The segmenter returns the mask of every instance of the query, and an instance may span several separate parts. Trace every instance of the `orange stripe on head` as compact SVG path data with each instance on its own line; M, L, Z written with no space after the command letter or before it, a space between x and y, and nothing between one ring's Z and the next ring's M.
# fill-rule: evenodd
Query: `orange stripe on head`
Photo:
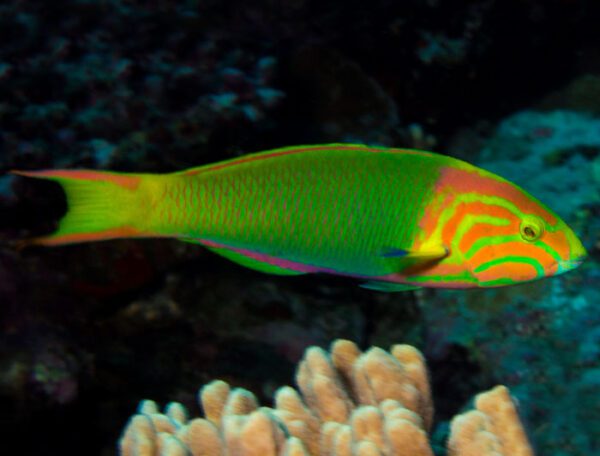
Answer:
M506 262L496 266L492 266L484 271L477 273L477 278L481 283L490 282L505 277L512 278L519 281L530 281L539 277L538 273L535 267L530 264L517 262Z
M556 252L557 255L563 260L572 258L571 243L567 235L567 230L558 230L550 233L545 233L542 240L546 246ZM565 228L568 230L569 228Z
M442 231L442 238L445 245L449 245L459 243L461 252L466 252L469 246L480 238L490 235L490 229L493 225L493 236L514 234L519 232L519 219L510 211L503 207L478 201L473 202L464 202L459 205L455 213L446 224ZM459 230L465 230L461 226L467 216L481 216L479 220L472 225L467 231L461 234L461 239L456 239ZM501 219L506 220L509 224L504 226L493 223L496 219ZM485 216L494 218L488 223L486 223Z
M516 224L517 222L514 215L508 210L502 207L489 204L479 201L475 201L473 202L465 202L459 203L453 216L447 222L442 231L442 238L445 244L448 245L454 241L459 241L453 237L455 237L460 226L464 219L467 215L478 216L476 215L496 217L509 220L514 219ZM517 226L517 233L518 231L518 223Z
M487 196L504 198L516 205L523 213L528 213L541 215L549 224L554 225L557 220L555 216L541 205L539 201L532 197L526 192L516 185L494 174L465 163L465 169L450 167L446 167L442 168L436 187L437 191L450 191L455 194L476 193Z
M419 227L421 232L420 236L424 239L419 240L423 240L433 233L439 223L439 219L444 208L449 207L455 199L455 195L450 195L438 194L433 197L426 208L424 213L419 223Z
M486 246L485 245L478 249L470 260L470 261L474 270L479 264L482 264L492 259L505 257L517 254L521 256L524 256L536 259L542 264L549 264L554 262L555 260L550 254L533 244L529 244L521 241L511 241L505 243Z
M459 242L459 249L463 254L469 251L473 244L480 239L490 236L490 226L484 223L480 223L473 226L462 238ZM493 236L508 236L520 233L519 232L519 227L518 223L510 223L509 225L503 226L493 226Z

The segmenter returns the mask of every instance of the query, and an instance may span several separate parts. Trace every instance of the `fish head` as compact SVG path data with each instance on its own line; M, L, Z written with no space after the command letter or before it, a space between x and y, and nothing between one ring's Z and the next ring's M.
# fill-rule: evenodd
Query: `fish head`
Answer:
M450 270L450 265L456 268L460 267L467 279L467 286L489 287L509 285L561 274L579 266L587 256L586 250L573 230L554 212L522 188L494 174L472 166L465 165L462 169L452 169L445 172L440 181L438 211L435 219L433 242L440 243L448 248L449 254L440 265Z
M468 264L468 268L480 287L490 287L530 281L564 273L577 267L585 260L587 253L582 243L573 230L561 218L542 203L514 184L510 184L512 188L491 198L484 198L482 208L484 215L476 217L482 222L478 239L468 246L463 243L461 252Z
M552 224L541 214L528 213L519 217L514 216L505 227L513 230L511 234L506 234L506 230L498 230L498 227L490 226L486 237L480 239L476 250L472 249L465 253L469 269L480 287L498 286L535 280L540 278L562 274L579 266L584 260L587 254L581 242L570 227L562 220L556 218Z

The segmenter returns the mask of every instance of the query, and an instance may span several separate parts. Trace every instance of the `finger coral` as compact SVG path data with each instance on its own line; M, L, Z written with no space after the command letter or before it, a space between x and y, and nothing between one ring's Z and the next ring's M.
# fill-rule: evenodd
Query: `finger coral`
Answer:
M449 456L472 456L491 454L499 456L533 456L533 451L520 423L516 408L506 387L498 386L489 391L476 396L475 401L476 410L456 416L453 420L451 426L451 434L448 444Z
M427 371L422 354L416 348L406 345L394 345L389 352L375 347L363 353L351 341L339 340L333 343L329 353L318 347L308 348L297 369L296 378L298 390L285 386L276 391L274 408L260 407L253 393L240 388L232 388L225 382L217 380L203 387L199 393L199 402L204 412L204 418L190 419L182 404L170 403L161 414L154 401L142 401L136 414L129 421L119 443L122 456L166 455L225 456L434 456L427 436L433 422L433 408ZM448 444L449 456L498 456L509 455L528 456L533 454L507 388L499 386L478 396L475 402L476 410L457 416L452 423L452 431Z

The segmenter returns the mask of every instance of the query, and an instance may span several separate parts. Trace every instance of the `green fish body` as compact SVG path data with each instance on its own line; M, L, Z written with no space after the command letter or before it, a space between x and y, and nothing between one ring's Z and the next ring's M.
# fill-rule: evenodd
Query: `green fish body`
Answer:
M391 291L424 286L457 288L506 285L557 274L577 266L585 256L585 250L574 233L556 214L519 187L493 174L453 158L429 152L348 144L287 147L174 173L160 175L116 173L81 170L55 170L17 173L28 176L53 179L63 184L70 209L53 235L33 241L38 244L51 245L124 237L170 237L203 245L215 252L248 267L273 274L331 273L363 279L365 287Z

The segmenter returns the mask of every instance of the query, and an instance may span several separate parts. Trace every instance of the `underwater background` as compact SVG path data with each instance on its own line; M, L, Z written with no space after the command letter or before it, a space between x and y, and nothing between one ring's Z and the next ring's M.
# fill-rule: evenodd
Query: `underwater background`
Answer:
M539 455L600 455L600 2L589 0L493 0L251 1L24 1L10 0L0 3L0 419L6 445L22 454L115 455L121 430L141 399L181 402L194 412L197 388L217 378L250 390L267 406L276 388L293 382L295 367L308 345L328 347L334 339L346 338L363 348L404 343L420 348L428 363L436 413L430 441L442 455L450 418L465 408L475 394L502 383L510 389L531 442ZM591 257L579 268L565 275L518 286L484 290L384 293L360 289L353 280L319 276L277 277L254 272L215 256L199 246L170 240L127 240L52 248L16 249L14 241L51 231L65 210L64 196L56 184L35 182L6 174L9 169L90 168L142 172L169 172L275 147L329 142L351 142L433 150L469 161L517 183L554 209L578 233Z

